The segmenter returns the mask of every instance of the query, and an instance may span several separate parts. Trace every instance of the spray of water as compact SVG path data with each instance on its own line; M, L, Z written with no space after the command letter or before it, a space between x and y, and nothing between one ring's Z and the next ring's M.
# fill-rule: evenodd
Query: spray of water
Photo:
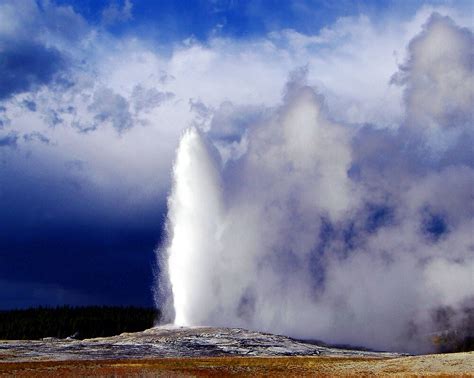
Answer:
M259 121L241 131L238 139L219 136L219 125L213 125L213 132L203 132L191 127L182 137L173 171L174 182L168 205L168 241L159 253L169 266L161 281L170 283L169 295L175 325L237 326L285 334L295 337L399 351L428 351L431 347L426 335L441 328L457 326L474 303L473 204L474 176L472 146L473 136L471 107L474 91L472 57L473 36L470 31L459 28L448 19L433 14L420 35L410 43L408 60L392 80L405 87L406 118L396 131L371 126L357 127L334 123L325 108L323 98L298 75L291 76L280 107L266 111ZM440 317L440 311L451 316Z

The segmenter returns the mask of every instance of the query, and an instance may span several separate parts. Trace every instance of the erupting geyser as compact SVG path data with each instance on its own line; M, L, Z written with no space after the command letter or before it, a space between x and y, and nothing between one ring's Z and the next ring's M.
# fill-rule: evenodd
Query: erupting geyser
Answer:
M172 239L169 248L169 271L173 292L175 315L175 325L188 325L206 321L207 309L201 304L213 302L213 291L209 290L212 286L212 275L208 272L214 270L212 264L218 261L219 255L213 245L215 239L211 237L219 227L220 220L220 190L219 179L216 167L197 131L192 129L183 136L177 157L174 169L175 180L173 193L169 200L169 218L173 226ZM206 251L206 256L203 260L202 251Z
M474 307L473 190L474 186L472 104L474 96L472 33L455 25L450 19L432 15L423 32L409 44L409 59L392 81L405 86L406 117L396 131L370 126L343 125L332 121L321 97L299 77L291 79L279 108L262 112L258 121L246 127L220 130L218 124L213 124L211 131L188 130L181 140L174 168L174 186L169 200L168 241L160 253L169 260L166 279L170 282L176 325L237 326L283 334L295 337L399 351L423 351L431 348L426 334L462 323L466 309Z

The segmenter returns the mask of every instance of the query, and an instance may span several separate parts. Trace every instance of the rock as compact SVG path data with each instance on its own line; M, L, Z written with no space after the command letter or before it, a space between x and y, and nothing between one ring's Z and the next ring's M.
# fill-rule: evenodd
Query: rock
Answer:
M50 338L36 341L0 341L0 361L8 361L15 362L37 360L51 361L66 360L122 359L133 358L186 357L235 356L344 356L379 357L396 357L401 355L393 353L387 353L335 348L297 340L284 336L232 328L188 327L158 326L141 332L131 333L124 333L117 336L80 340L63 340Z

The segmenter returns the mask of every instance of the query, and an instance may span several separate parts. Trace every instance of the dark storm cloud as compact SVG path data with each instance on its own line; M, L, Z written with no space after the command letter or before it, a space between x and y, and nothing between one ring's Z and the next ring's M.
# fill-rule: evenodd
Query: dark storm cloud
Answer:
M43 284L36 282L31 282L27 280L23 281L17 279L11 280L6 280L0 279L0 310L16 309L20 308L42 306L58 306L62 305L66 302L71 305L83 305L84 303L93 304L101 304L100 300L96 297L72 290L67 290L57 285L51 284Z
M39 304L121 304L152 305L151 288L153 276L153 250L160 239L159 226L165 204L153 206L135 213L131 208L129 217L119 216L124 207L120 206L115 215L110 214L111 210L102 204L108 199L96 193L91 193L83 182L76 180L79 185L72 186L76 170L83 172L86 168L79 162L72 162L65 167L71 174L62 174L54 180L50 177L17 177L17 173L22 167L0 167L2 182L0 192L0 281L9 283L10 290L0 290L0 306L5 308ZM13 298L11 293L18 293L19 297Z
M74 160L67 163L62 172L50 171L48 166L27 158L22 165L20 159L8 165L0 164L0 238L0 283L8 284L9 290L0 290L0 307L7 308L37 305L78 304L123 304L152 305L151 289L153 278L153 250L160 239L160 226L164 211L164 205L158 197L149 207L138 209L122 204L117 207L118 199L111 200L112 193L103 193L92 190L85 177L89 169L82 161ZM40 135L27 135L28 140L41 141ZM18 293L18 297L13 297L12 293Z
M29 305L88 304L119 304L152 305L151 288L153 276L153 249L159 239L159 234L153 226L147 229L132 229L126 225L121 226L102 224L83 225L70 219L66 227L57 223L40 224L36 227L17 227L15 235L0 234L0 276L2 281L9 282L10 290L0 290L0 307L7 308Z
M48 84L53 81L56 74L64 68L65 64L60 52L57 49L46 47L38 43L26 41L0 41L0 100L5 99L15 94L33 90L42 85Z

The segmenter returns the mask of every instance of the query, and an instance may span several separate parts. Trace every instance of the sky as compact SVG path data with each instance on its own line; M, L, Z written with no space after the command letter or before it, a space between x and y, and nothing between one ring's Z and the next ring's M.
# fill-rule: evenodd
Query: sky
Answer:
M357 129L369 125L375 130L397 130L406 118L403 66L409 63L408 47L434 12L473 32L473 6L471 1L259 1L152 1L136 0L98 1L0 0L0 309L19 308L41 305L154 305L154 277L160 269L154 251L164 240L168 193L171 189L173 160L182 133L192 125L216 141L231 143L227 159L239 154L241 134L284 103L289 85L301 76L324 97L324 105L333 120ZM446 149L455 132L432 139L438 150ZM443 228L441 220L432 227Z

